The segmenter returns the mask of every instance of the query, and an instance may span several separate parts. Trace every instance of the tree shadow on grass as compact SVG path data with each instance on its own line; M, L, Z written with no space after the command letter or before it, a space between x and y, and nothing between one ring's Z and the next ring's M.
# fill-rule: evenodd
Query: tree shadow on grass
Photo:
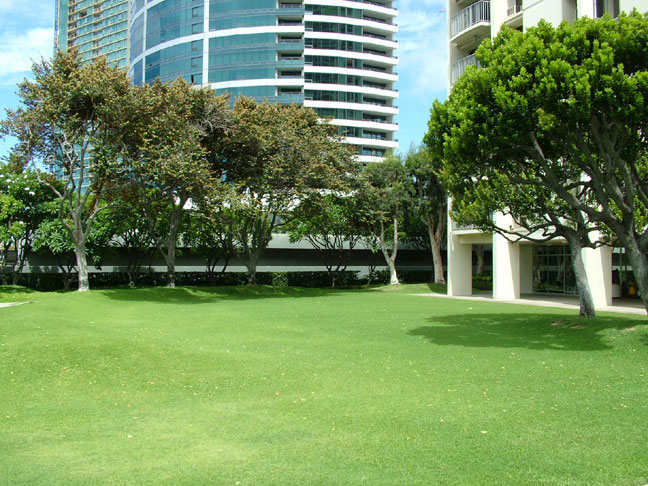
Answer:
M225 300L235 301L283 298L287 299L332 296L344 291L337 289L321 289L290 287L260 286L187 287L178 287L174 288L162 287L127 289L112 289L100 290L104 295L113 300L133 302L153 302L163 304L197 304L214 303Z
M498 314L479 313L479 314L466 313L459 315L434 316L426 319L432 324L414 329L409 334L423 337L433 344L481 348L523 348L537 350L591 351L614 349L606 340L605 334L609 330L622 330L647 323L636 316L603 317L587 320L574 316L559 314L506 313Z
M35 291L26 287L9 285L0 285L0 295L20 295L24 294L26 295L33 294Z

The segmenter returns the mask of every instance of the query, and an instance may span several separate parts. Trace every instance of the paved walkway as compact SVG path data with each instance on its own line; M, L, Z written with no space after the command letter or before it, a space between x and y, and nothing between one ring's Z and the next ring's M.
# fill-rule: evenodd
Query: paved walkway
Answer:
M16 302L14 303L0 303L0 308L5 307L13 306L30 303L31 302Z
M579 310L579 302L577 297L556 295L523 294L520 299L512 300L498 300L497 302L512 304L527 305L572 309ZM636 299L619 298L613 300L613 306L598 307L596 311L642 315L646 316L646 312L640 299ZM480 301L493 301L492 292L484 292L482 293L477 293L472 296L449 296L442 294L430 293L417 295L432 297Z

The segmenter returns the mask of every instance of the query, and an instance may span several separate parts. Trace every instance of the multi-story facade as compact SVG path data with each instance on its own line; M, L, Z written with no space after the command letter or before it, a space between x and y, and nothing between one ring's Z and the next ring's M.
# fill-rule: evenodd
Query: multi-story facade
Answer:
M483 233L471 227L459 227L449 217L448 226L448 295L470 295L472 291L472 245L486 245L492 249L493 263L493 298L501 300L519 299L521 294L542 292L563 293L577 293L570 267L570 255L565 242L558 239L551 245L540 246L527 242L512 243L501 236ZM565 20L572 21L580 17L598 18L609 12L614 18L622 11L630 11L634 8L644 11L648 9L648 3L644 0L447 0L448 24L448 81L450 88L469 65L479 65L474 55L476 49L484 39L495 37L503 25L522 30L535 25L543 18L555 25ZM610 247L604 246L595 250L586 248L583 255L595 305L600 306L611 305L613 296L618 296L618 280L612 276L622 274L625 269L622 253L615 252ZM514 223L509 218L501 214L495 214L498 226L505 227Z
M130 0L56 0L55 31L55 49L59 49L64 52L71 48L76 48L85 62L104 55L108 63L113 66L126 69L129 61L129 22Z
M398 96L395 88L397 59L394 54L397 44L394 37L398 29L394 23L397 12L390 0L155 0L134 0L131 17L130 73L135 83L146 83L158 78L164 81L181 76L195 85L209 86L221 93L226 92L284 104L294 103L310 107L339 127L347 142L357 147L360 162L379 162L388 150L397 148L395 116L398 112L395 102Z

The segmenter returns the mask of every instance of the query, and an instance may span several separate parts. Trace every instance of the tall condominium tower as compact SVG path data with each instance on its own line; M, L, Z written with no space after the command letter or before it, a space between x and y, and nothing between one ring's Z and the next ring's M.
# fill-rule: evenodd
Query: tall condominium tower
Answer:
M529 242L513 243L496 234L484 233L472 227L462 227L449 220L448 229L448 295L470 295L472 291L472 245L487 245L492 248L493 298L501 300L519 299L522 293L556 293L575 294L577 290L571 267L571 257L565 241L560 239L553 240L551 245L536 245ZM448 78L450 89L469 65L478 65L475 55L476 49L484 39L495 37L503 25L522 30L534 26L543 18L555 26L564 21L569 22L581 17L599 18L607 13L616 18L621 11L631 12L635 7L642 13L648 10L648 2L644 0L447 0L449 57ZM619 254L613 256L611 247L605 246L595 249L584 250L584 258L590 286L596 307L611 305L613 296L612 271L621 269ZM512 224L512 220L499 212L494 217L498 225L502 227Z
M129 22L130 0L56 0L55 33L55 48L65 52L72 47L78 49L83 60L88 61L101 56L105 56L109 64L121 68L127 68L129 60Z
M130 72L135 83L146 83L158 78L164 81L181 76L191 83L212 87L220 93L226 92L286 104L294 103L310 107L339 127L347 142L358 147L359 160L363 162L381 161L387 150L397 148L395 116L398 112L395 102L398 94L394 88L397 76L394 70L398 59L393 55L398 43L393 39L398 27L393 23L397 13L389 0L205 0L134 0L131 19Z

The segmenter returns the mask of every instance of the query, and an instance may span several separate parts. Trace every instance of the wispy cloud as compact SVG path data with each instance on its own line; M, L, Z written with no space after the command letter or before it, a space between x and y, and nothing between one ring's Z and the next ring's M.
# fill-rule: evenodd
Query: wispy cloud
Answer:
M438 93L447 89L447 43L445 2L441 0L396 0L395 5L399 10L398 22L399 26L399 75L415 93L420 94Z

